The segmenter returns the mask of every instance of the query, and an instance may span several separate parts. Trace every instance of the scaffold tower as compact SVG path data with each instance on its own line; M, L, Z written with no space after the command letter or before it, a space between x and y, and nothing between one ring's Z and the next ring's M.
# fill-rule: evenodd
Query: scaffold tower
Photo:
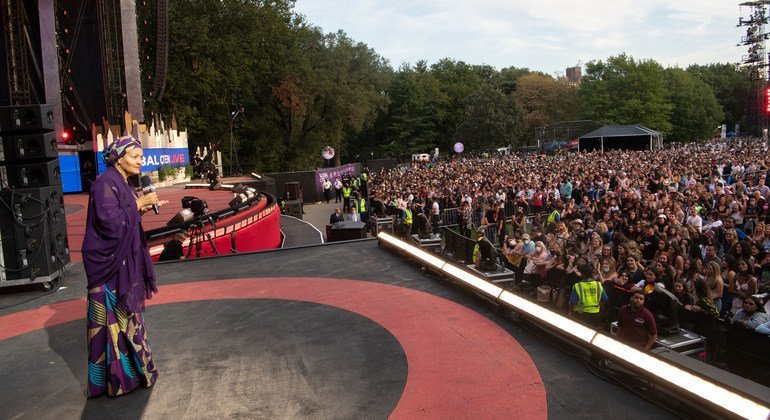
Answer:
M768 23L768 8L770 0L759 0L740 3L742 17L741 15L737 26L746 28L746 32L738 46L747 48L747 54L742 56L739 65L747 69L751 81L752 89L747 110L749 130L757 134L761 134L767 139L768 116L770 112L770 92L768 84L768 69L769 61L766 46L766 42L770 36L765 30ZM749 16L743 16L745 12Z

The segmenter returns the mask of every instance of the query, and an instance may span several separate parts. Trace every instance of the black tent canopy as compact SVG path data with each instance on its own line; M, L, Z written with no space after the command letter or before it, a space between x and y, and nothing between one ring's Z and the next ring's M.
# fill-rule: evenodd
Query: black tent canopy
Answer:
M578 150L614 150L618 149L635 150L659 150L662 146L662 134L641 125L605 125L605 126L581 136L578 143Z

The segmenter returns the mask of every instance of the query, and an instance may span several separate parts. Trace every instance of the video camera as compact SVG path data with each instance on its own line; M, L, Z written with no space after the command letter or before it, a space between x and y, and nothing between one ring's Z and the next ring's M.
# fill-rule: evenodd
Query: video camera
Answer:
M195 217L208 216L209 212L207 201L193 196L185 196L181 199L182 207L185 209L190 209Z

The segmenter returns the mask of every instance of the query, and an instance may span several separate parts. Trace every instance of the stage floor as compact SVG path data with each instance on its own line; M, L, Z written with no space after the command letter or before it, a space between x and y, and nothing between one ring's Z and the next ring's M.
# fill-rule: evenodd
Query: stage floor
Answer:
M551 341L531 333L480 299L443 280L431 278L371 240L157 264L160 293L151 300L145 314L149 338L160 377L151 389L140 389L120 398L85 398L87 368L85 314L85 278L81 263L73 265L58 292L0 292L0 417L5 418L388 418L669 418L671 414L640 397L593 375L581 361L558 349Z

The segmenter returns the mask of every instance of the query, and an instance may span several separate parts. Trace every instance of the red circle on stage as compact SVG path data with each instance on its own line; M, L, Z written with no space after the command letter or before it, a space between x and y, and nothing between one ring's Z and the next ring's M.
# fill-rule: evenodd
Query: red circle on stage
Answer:
M390 417L397 418L431 417L452 418L547 418L547 406L545 388L535 364L517 341L498 325L476 312L454 302L417 290L385 284L352 280L313 278L256 278L220 280L176 284L159 287L160 293L147 302L148 306L161 304L218 299L280 299L310 302L341 308L368 318L384 327L398 340L404 351L408 366L407 380L401 398ZM0 340L85 317L85 298L55 304L0 317Z

